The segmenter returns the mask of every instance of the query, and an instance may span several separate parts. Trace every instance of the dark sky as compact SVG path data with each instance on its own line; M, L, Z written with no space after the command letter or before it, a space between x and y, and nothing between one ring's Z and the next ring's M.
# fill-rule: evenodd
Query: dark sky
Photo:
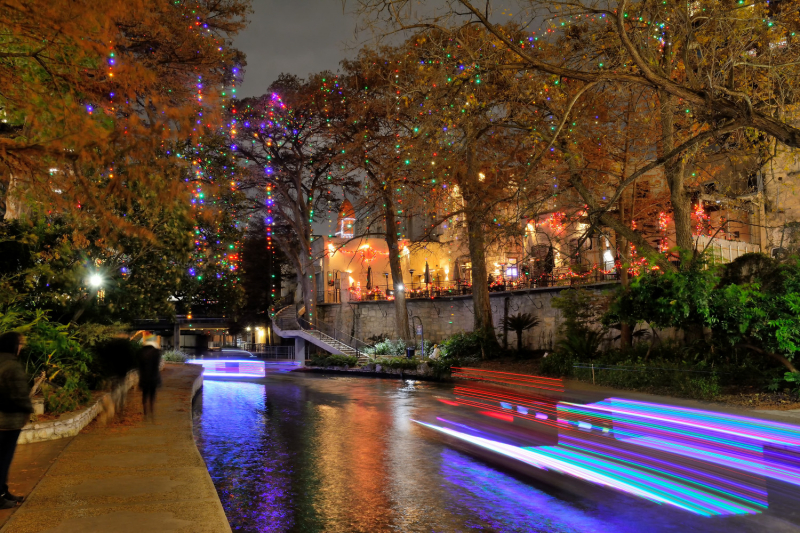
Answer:
M239 97L263 95L269 85L282 72L296 74L305 79L311 73L328 69L335 71L342 59L355 55L356 51L352 47L355 42L354 31L356 24L356 15L343 13L341 0L253 0L253 13L250 17L250 25L234 40L234 45L247 54L247 63L243 85L237 92Z

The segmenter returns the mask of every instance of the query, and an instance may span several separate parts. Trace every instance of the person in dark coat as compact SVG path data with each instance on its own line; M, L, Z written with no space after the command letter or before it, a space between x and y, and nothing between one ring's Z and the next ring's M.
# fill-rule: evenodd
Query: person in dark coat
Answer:
M24 497L11 494L7 485L9 469L13 459L18 439L22 428L28 421L33 410L27 376L24 369L18 359L19 354L24 344L24 338L20 333L10 332L0 335L0 509L8 509L22 502Z
M142 400L144 416L154 419L154 403L157 389L161 384L160 366L161 358L161 351L155 347L150 345L145 345L140 352L139 371L139 385L142 392Z

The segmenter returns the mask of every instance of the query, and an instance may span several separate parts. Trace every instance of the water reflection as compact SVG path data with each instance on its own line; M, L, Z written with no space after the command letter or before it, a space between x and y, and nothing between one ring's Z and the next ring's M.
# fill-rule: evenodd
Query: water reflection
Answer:
M537 531L560 532L578 532L605 531L608 525L590 516L582 509L571 506L560 500L519 480L510 477L478 461L452 450L445 450L442 454L441 476L444 480L452 501L471 509L476 516L464 525L472 529L488 526L494 531L523 532Z
M514 404L514 412L528 417L537 430L510 424L484 405L478 414L465 413L463 404L455 405L452 387L437 384L335 377L286 375L271 376L258 383L207 380L195 404L195 435L234 531L249 532L433 532L590 532L723 531L797 531L794 525L774 515L705 518L560 475L537 470L535 477L526 477L487 460L453 447L459 443L416 424L412 420L447 421L451 428L481 427L472 436L491 435L515 446L551 446L558 442L558 430L536 416L536 412L555 412L555 402L514 400L531 408L526 415ZM478 397L459 395L471 403ZM510 411L499 402L496 409Z

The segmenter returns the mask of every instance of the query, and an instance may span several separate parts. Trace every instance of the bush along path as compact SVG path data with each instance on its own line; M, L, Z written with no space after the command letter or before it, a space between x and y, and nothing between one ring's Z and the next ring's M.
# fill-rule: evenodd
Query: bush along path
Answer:
M0 532L5 533L34 533L46 531L65 533L139 533L143 531L213 533L231 531L210 476L194 442L191 415L191 400L201 378L202 368L195 365L169 365L163 370L163 386L158 392L155 423L143 422L139 394L129 395L124 413L119 420L104 427L94 423L73 439L33 492Z

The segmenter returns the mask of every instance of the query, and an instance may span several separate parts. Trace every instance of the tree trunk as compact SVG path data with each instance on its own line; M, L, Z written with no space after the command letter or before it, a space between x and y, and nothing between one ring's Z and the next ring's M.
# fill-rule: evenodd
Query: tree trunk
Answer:
M408 315L403 276L399 245L396 228L396 220L393 203L390 195L384 192L385 236L385 240L388 246L390 267L394 290L395 326L398 337L407 342L411 340L411 331L409 327Z
M741 346L748 348L761 354L766 355L774 359L779 362L789 371L793 373L797 373L798 372L792 362L782 355L772 352L767 351L760 348L751 344L742 344Z
M508 348L508 325L507 323L509 314L509 310L510 298L506 297L504 300L504 307L503 330L503 347L506 351Z
M627 291L630 283L628 268L630 261L630 244L627 238L619 232L615 232L615 241L620 258L620 280L623 291ZM627 128L630 124L634 113L634 98L631 90L629 97L626 119L626 131L621 176L623 180L627 179L630 148L630 136L627 132ZM631 200L629 209L622 195L619 204L620 218L623 225L632 229L636 194L635 190L636 181L631 186ZM632 336L633 328L631 324L624 322L620 322L620 347L624 352L632 347Z
M517 337L517 350L518 354L521 354L522 350L522 340L523 330L518 330L516 331Z
M314 262L309 253L310 245L302 236L299 240L302 249L296 252L287 247L283 250L294 264L296 272L298 287L301 292L301 296L305 309L305 319L312 324L316 324L317 315L316 312L316 297L314 291L315 286L314 279Z
M471 194L464 194L466 206L466 217L470 258L472 263L472 294L474 314L474 331L481 333L492 344L497 344L493 321L491 305L488 287L488 277L485 254L485 244L483 222L479 205L474 205L476 198Z
M676 236L676 243L681 251L691 252L694 248L691 224L691 200L685 189L685 161L682 157L667 162L664 166L665 176L670 192L670 201L673 211L673 220ZM665 155L675 148L675 136L674 113L676 102L675 97L659 91L660 101L660 118L662 133L662 150Z
M628 269L629 257L629 244L626 238L615 232L617 245L620 255L621 264L620 271L620 280L624 291L627 291L630 284ZM620 346L622 350L626 350L632 347L632 338L633 328L631 324L624 322L620 322Z
M691 260L695 254L691 220L691 199L685 189L685 156L666 162L664 166L665 176L670 192L670 201L673 211L673 222L675 230L675 238L679 251L689 253L681 260ZM660 119L662 131L662 147L663 153L668 153L675 148L675 135L674 114L676 103L676 98L659 91L660 103ZM684 329L684 341L688 343L704 340L703 324L689 324Z
M23 207L23 202L21 198L20 188L18 179L12 173L9 178L8 186L6 191L5 200L5 207L4 220L15 220L21 218Z
M317 324L316 302L317 300L315 292L314 266L312 261L305 261L304 270L299 276L301 277L301 284L306 313L306 320L313 325Z
M474 331L480 334L494 347L498 344L494 327L488 287L488 276L485 253L484 216L486 207L481 200L482 196L479 192L486 186L478 180L479 169L475 165L475 145L478 141L472 138L471 145L467 146L465 172L462 187L468 236L468 245L472 267L472 293L474 316Z

